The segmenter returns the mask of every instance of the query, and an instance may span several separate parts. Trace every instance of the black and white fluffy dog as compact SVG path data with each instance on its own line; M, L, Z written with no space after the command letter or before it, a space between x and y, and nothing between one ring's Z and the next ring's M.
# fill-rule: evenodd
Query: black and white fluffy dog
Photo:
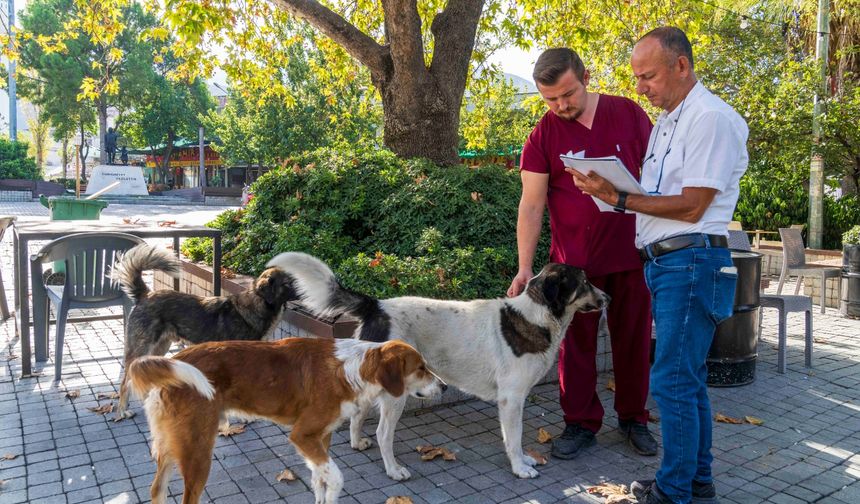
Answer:
M124 353L125 369L136 358L147 355L163 356L167 353L172 343L194 344L213 341L238 340L261 340L270 332L277 322L286 302L296 300L297 296L293 286L293 277L277 268L267 268L248 289L234 295L205 297L171 290L162 290L151 292L142 278L142 271L159 270L174 276L179 275L180 267L178 259L168 251L142 243L125 253L111 271L111 278L119 284L135 304L127 322ZM121 380L119 404L115 417L117 421L134 416L128 409L127 374Z
M404 340L420 352L432 370L445 382L482 399L497 401L505 446L514 474L522 478L536 478L535 460L522 451L522 418L525 399L532 388L546 373L553 363L561 340L575 313L602 309L609 303L609 296L589 283L581 269L561 264L549 264L531 280L522 294L514 298L466 301L447 301L415 297L401 297L379 300L343 288L327 265L308 254L289 252L277 256L267 263L293 276L302 304L313 312L326 315L349 313L361 320L354 337L369 341ZM409 479L409 471L397 463L393 451L394 430L405 404L405 399L383 395L380 401L380 420L377 430L377 437L387 474L395 480ZM360 450L368 448L372 442L361 436L361 427L368 411L363 409L352 416L350 429L351 447Z

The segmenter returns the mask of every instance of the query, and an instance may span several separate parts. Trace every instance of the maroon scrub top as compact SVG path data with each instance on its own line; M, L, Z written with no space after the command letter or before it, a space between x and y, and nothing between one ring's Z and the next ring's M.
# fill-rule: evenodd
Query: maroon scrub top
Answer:
M551 232L550 260L582 268L592 277L640 268L642 265L634 245L635 229L635 215L612 212L600 212L590 196L586 195L574 185L571 175L564 171L564 166L559 155L584 151L584 157L618 156L636 179L640 179L641 165L647 149L652 126L649 117L637 104L626 98L600 94L591 130L578 122L562 119L548 110L529 136L523 148L520 169L538 173L549 173L549 181L547 205L549 209Z

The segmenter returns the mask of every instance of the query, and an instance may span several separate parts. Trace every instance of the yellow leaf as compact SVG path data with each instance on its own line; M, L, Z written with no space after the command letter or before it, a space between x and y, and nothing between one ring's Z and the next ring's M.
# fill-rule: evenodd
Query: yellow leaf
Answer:
M393 496L388 498L385 502L385 504L413 504L413 500L407 496Z
M525 449L526 454L530 456L536 461L537 465L547 465L547 460L546 456L540 453L533 449Z
M758 426L763 425L764 421L758 418L750 416L745 416L744 419L747 423Z
M114 408L114 405L111 401L110 403L96 407L90 407L87 409L94 413L101 415L105 415L112 412Z
M228 426L226 430L219 431L219 436L228 437L239 434L245 432L246 424L241 423L237 424L232 424Z
M732 424L742 424L743 420L731 417L726 416L719 413L717 413L713 419L717 422Z
M108 55L111 60L115 62L116 62L120 61L123 57L125 52L121 49L116 47L112 47L109 51Z
M445 447L437 447L430 445L419 445L415 450L422 454L421 459L425 461L429 461L434 459L439 456L442 456L445 461L452 461L456 460L456 455Z
M290 469L286 468L280 473L276 477L276 481L280 482L283 481L292 481L296 480L296 476Z
M539 443L544 444L545 444L550 441L553 437L553 436L548 433L545 429L541 428L540 427L538 431L538 435L537 439Z
M70 399L71 400L77 399L80 395L80 391L78 390L72 390L66 392L65 397Z
M97 396L97 400L108 399L118 399L120 395L116 392L112 392L110 393L99 393Z
M606 498L604 504L612 503L615 504L626 504L636 502L635 497L629 493L626 485L620 485L609 483L603 483L599 485L587 488L587 493L600 495Z
M18 457L18 454L6 453L8 454L3 455L0 459L5 460L13 460Z
M614 379L609 379L607 383L606 388L611 391L614 392L616 391L616 385Z

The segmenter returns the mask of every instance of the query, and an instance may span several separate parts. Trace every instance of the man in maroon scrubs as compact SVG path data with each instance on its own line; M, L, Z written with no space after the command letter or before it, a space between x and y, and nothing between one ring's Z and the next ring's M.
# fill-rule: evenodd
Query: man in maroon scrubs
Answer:
M567 47L546 50L537 60L533 74L538 90L549 109L536 126L524 145L520 165L523 188L517 223L519 270L508 291L509 296L517 296L533 276L533 261L542 223L544 208L549 207L551 238L550 260L583 268L591 282L612 297L607 313L616 386L615 405L620 429L635 451L643 455L656 455L657 443L647 429L648 412L645 407L648 392L651 322L650 295L644 280L642 264L634 245L635 215L618 212L600 212L591 198L580 191L564 168L560 155L570 153L584 157L618 156L638 181L651 129L651 123L646 113L630 99L588 92L589 75L578 55ZM560 400L566 425L562 435L553 440L552 456L569 460L596 442L595 435L601 426L604 413L597 391L596 349L600 313L580 313L575 316L561 345L559 359Z

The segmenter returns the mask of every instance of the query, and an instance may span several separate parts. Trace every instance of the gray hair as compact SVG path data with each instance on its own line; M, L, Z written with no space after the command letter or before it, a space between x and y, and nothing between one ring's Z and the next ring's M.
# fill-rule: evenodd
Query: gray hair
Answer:
M694 68L694 62L692 48L691 44L684 31L676 27L671 27L667 26L657 28L650 31L640 38L639 41L649 38L654 38L659 41L664 50L670 53L672 57L685 56L688 60L692 71Z

